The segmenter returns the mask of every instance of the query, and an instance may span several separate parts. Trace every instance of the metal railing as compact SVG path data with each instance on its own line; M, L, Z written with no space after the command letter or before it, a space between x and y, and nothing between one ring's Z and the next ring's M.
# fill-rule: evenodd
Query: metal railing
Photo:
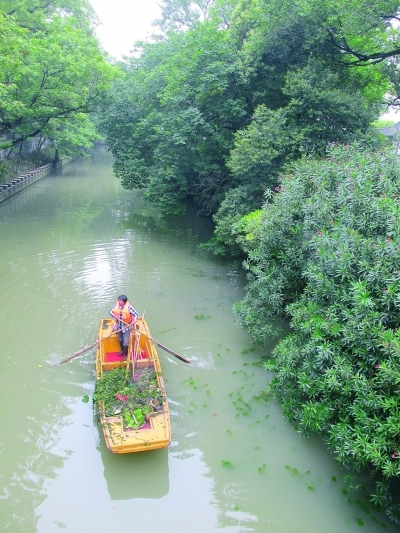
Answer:
M33 170L10 181L0 185L0 203L16 194L59 168L69 161L69 158L63 158L57 163L56 167L52 163L44 165Z

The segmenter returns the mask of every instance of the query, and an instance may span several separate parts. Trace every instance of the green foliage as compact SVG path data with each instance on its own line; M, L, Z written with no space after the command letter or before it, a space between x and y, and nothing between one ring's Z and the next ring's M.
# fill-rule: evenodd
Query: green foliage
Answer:
M210 10L215 2L215 0L199 0L195 1L187 0L163 0L160 5L161 9L161 19L155 22L162 30L167 31L172 29L176 30L187 29L193 29L198 21L207 20L210 15Z
M125 188L147 187L146 195L159 206L161 213L176 213L182 210L182 200L188 196L194 197L206 214L215 211L229 185L229 175L225 163L233 143L233 133L246 122L247 105L236 82L235 69L235 50L227 32L217 31L216 22L208 21L184 33L170 34L168 38L152 44L143 44L141 56L126 64L124 77L117 83L105 102L105 115L102 126L115 159L115 171Z
M287 133L287 119L285 110L272 111L264 105L259 105L255 111L250 125L245 129L238 131L235 136L235 145L232 151L228 165L238 183L244 182L248 176L251 180L254 188L255 184L272 186L276 180L277 173L282 166L293 149L293 139Z
M262 192L261 188L255 190L248 186L242 186L232 189L227 192L217 212L213 217L216 224L214 235L210 241L202 246L217 255L223 255L229 253L230 256L239 256L243 254L243 250L237 243L240 235L249 220L253 215L249 214L256 207L261 205Z
M85 0L60 0L44 3L37 0L4 0L1 5L0 18L0 107L1 114L0 136L9 135L13 145L19 146L27 139L41 133L45 137L58 141L58 148L63 149L64 142L69 150L74 146L90 146L98 137L87 115L95 109L101 93L111 82L114 75L114 68L107 64L93 31L94 15L90 4Z
M400 322L398 310L400 249L398 243L400 232L400 166L395 151L354 144L332 147L324 161L305 158L295 165L291 174L281 176L279 190L264 207L257 235L258 240L247 261L250 281L245 299L237 306L242 322L261 342L273 326L274 313L285 310L291 318L292 333L280 341L267 367L276 373L270 387L274 397L280 401L285 415L305 434L317 433L322 436L341 464L352 473L366 472L377 484L376 494L370 499L383 505L392 519L397 519L398 507L392 501L391 484L400 474L399 452L400 448L399 404L400 382ZM280 301L273 300L278 293Z
M353 139L356 132L366 132L372 115L373 106L369 114L361 90L360 80L349 77L346 84L339 74L332 72L327 64L311 58L303 68L287 72L281 81L282 100L286 96L286 107L276 110L269 109L263 104L256 108L250 125L235 134L235 146L232 151L228 166L239 183L251 179L254 187L258 184L270 186L275 185L278 172L289 162L297 159L303 154L316 153L322 155L330 142L347 142Z
M302 69L288 73L286 77L283 92L290 100L285 110L289 119L290 129L290 136L294 137L297 150L310 154L315 153L323 155L327 145L333 142L341 142L345 143L354 140L355 133L367 131L372 116L377 113L377 108L368 104L362 92L364 81L362 77L349 76L343 80L343 72L337 72L334 64L329 66L322 60L311 57Z
M240 218L232 191L244 187L249 197L248 211L261 208L263 187L273 188L285 166L306 154L323 155L331 142L350 142L366 132L372 120L378 117L386 94L395 93L397 71L396 60L362 69L350 69L347 65L360 47L385 46L397 39L397 32L381 19L378 9L367 7L364 21L363 4L357 0L350 5L341 2L296 2L269 0L217 0L213 1L163 0L160 28L169 31L153 43L138 43L136 56L122 65L124 74L105 99L102 126L115 160L115 172L125 188L144 187L148 198L157 204L161 213L181 213L185 197L193 199L203 214L216 214L217 232L209 247L217 253L239 253L229 226ZM380 7L390 20L396 14L394 5ZM343 50L343 42L353 47L352 51ZM364 28L364 34L359 33L357 25ZM241 215L247 214L243 205Z
M122 413L124 427L134 429L138 428L144 424L146 414L152 411L157 411L161 409L164 399L163 393L158 387L155 374L153 369L144 369L135 373L134 382L130 379L124 367L120 367L107 372L96 382L93 400L97 402L103 416L112 416Z
M275 192L268 194L269 201L265 205L261 214L255 218L251 234L252 239L241 239L242 245L247 253L247 258L244 262L244 267L248 275L248 282L245 296L242 301L235 305L235 311L239 315L240 323L256 341L262 344L269 338L277 335L280 331L276 323L276 317L284 314L285 306L296 298L302 291L304 287L304 281L300 275L309 254L307 245L302 230L302 207L308 195L307 185L298 179L277 187ZM285 194L280 194L282 186Z

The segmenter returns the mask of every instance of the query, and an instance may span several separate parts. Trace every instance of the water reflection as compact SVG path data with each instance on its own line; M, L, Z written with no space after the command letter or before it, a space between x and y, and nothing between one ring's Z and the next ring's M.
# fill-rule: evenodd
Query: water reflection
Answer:
M165 240L165 237L172 237L174 241L179 242L184 245L186 249L191 248L192 252L198 253L198 246L199 242L206 242L211 238L214 225L210 219L200 216L195 206L188 202L186 206L186 213L178 217L170 216L162 218L154 207L154 205L148 204L142 199L142 195L138 195L136 200L137 204L135 212L126 216L123 222L123 228L128 229L137 230L141 233L145 232L150 233L155 232L157 239Z
M46 500L49 487L57 478L71 452L59 446L65 426L69 424L72 410L68 405L68 400L58 393L53 395L53 400L49 405L40 405L41 412L39 417L28 413L37 412L36 398L30 405L15 409L13 413L14 431L5 442L3 451L8 453L12 450L16 457L16 462L2 462L1 474L0 507L0 530L18 533L36 531L36 519L33 512L33 508L38 507ZM32 392L27 385L25 389L28 398L32 398ZM18 403L16 397L13 401L15 407L25 399L21 396Z
M56 209L57 224L61 227L66 228L71 232L79 232L86 228L99 216L100 212L99 208L95 204L95 199L87 195L83 196L79 192L62 196L58 199L58 206Z
M106 447L101 434L99 448L104 469L104 475L107 485L107 489L111 500L127 500L137 498L154 499L158 499L168 494L169 490L169 478L168 453L167 449L151 451L144 453L115 455L111 453Z

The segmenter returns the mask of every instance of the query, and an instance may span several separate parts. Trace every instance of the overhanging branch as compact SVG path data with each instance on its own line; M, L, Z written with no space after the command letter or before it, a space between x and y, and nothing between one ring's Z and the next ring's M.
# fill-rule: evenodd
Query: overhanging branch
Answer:
M400 48L396 48L392 50L384 52L368 53L364 53L356 50L350 47L345 39L346 38L337 39L333 30L328 30L329 32L330 40L332 44L346 55L352 57L347 61L343 61L341 62L349 66L363 66L380 63L386 59L400 55Z

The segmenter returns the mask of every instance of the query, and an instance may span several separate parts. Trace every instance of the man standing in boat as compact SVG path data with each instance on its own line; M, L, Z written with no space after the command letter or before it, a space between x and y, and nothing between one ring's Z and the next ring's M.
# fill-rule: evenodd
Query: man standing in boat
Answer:
M114 332L118 330L118 338L121 347L121 351L117 356L123 356L126 358L128 354L128 348L131 328L135 323L139 316L137 312L130 304L126 295L120 295L114 307L110 311L109 313L115 320L113 327Z

